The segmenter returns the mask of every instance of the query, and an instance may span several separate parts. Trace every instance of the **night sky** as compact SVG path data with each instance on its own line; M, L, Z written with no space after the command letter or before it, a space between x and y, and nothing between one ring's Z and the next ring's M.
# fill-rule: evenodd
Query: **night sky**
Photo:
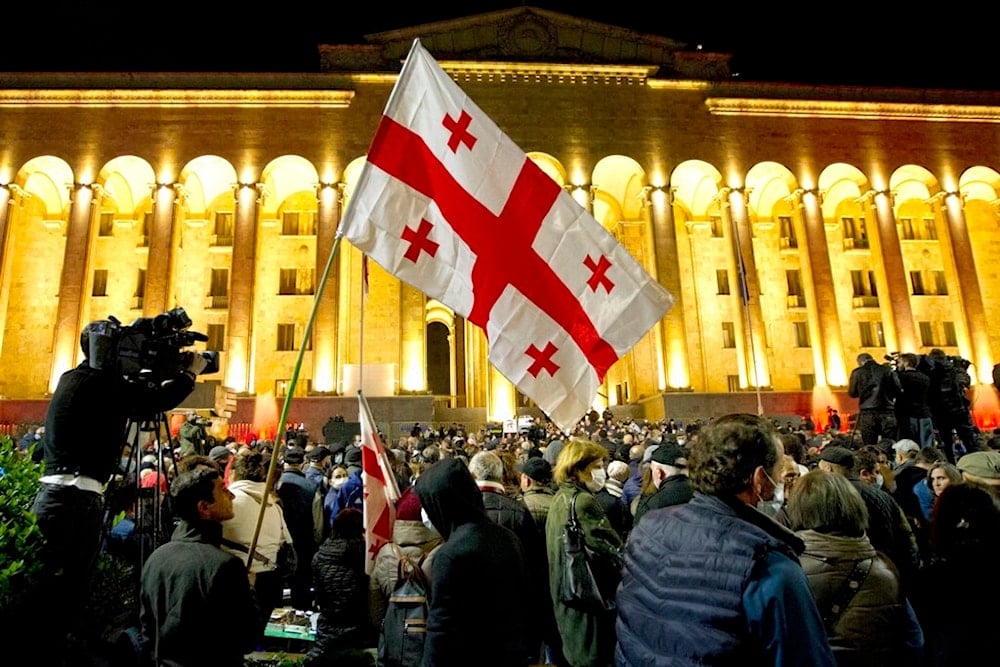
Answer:
M946 12L941 5L920 14L916 3L815 4L771 2L727 5L689 0L685 3L608 3L596 8L583 8L582 3L538 1L531 5L674 39L706 50L733 53L732 67L739 80L1000 90L1000 67L995 53L1000 5ZM203 71L318 72L317 43L361 43L365 34L519 6L517 2L413 2L401 10L396 3L345 3L287 0L269 6L258 3L203 0L199 3L142 4L110 1L102 3L56 3L22 2L3 10L4 39L0 40L0 71Z

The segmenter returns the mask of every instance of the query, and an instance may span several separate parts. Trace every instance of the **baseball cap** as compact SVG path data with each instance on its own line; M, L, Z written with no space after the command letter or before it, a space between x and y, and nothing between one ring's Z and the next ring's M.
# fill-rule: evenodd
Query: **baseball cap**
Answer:
M286 450L284 457L284 462L288 464L297 465L303 463L304 459L304 450L299 447L291 447Z
M543 484L549 484L552 480L552 469L550 464L542 458L538 457L529 457L522 463L517 464L515 467L516 471L523 473L532 479Z
M683 448L673 442L665 442L654 449L651 455L650 460L654 462L679 468L686 468L687 464L686 453Z
M980 451L967 454L961 457L958 461L956 465L960 471L986 479L993 480L1000 480L1000 452L993 450L988 451Z
M308 459L313 462L319 462L325 459L326 457L331 455L330 449L324 445L320 445L313 448L308 454Z

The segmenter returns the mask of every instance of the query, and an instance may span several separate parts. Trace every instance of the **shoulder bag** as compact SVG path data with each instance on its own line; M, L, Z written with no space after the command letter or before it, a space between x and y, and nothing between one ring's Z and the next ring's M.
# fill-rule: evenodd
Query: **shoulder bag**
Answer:
M599 556L586 544L584 532L576 514L575 505L579 492L575 492L571 499L569 516L560 539L564 556L559 588L559 596L562 603L569 607L593 613L611 611L616 608L614 597L607 599L602 592L590 563Z

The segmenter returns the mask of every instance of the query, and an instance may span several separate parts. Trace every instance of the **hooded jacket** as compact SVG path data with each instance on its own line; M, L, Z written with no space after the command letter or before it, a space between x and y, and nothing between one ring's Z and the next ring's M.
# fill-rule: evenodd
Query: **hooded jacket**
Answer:
M529 652L524 640L528 633L517 591L528 591L528 579L523 550L514 533L489 519L485 511L482 495L466 465L459 460L449 457L432 464L416 479L415 490L429 519L445 541L436 552L431 569L431 588L423 664L429 667L447 667L451 665L527 665Z

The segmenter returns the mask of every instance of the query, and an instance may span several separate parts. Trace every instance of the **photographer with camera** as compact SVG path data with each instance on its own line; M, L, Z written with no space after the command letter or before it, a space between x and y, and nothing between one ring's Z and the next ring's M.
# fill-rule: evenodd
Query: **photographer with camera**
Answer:
M858 399L859 410L856 425L864 445L878 445L880 438L896 441L897 431L893 402L883 388L883 383L892 371L891 365L877 363L871 354L862 353L857 356L858 366L851 373L847 392L850 397Z
M971 381L968 370L970 362L960 357L950 357L941 349L933 347L928 354L930 385L928 396L928 404L931 410L932 418L941 448L948 461L953 464L964 453L976 452L980 449L978 442L978 430L973 422L971 414L971 402L967 394ZM965 451L956 455L955 447L962 447Z
M122 373L121 365L93 359L95 336L101 336L118 322L112 318L88 323L79 338L85 361L61 376L46 413L43 476L32 508L46 543L38 557L43 565L41 585L34 598L37 613L26 613L25 618L46 620L23 624L26 631L36 627L41 635L25 645L43 646L58 658L53 664L64 664L77 657L85 639L79 632L102 537L105 485L117 469L131 419L157 414L177 406L193 391L196 376L210 364L205 354L177 351L178 366L159 381L140 381Z
M934 430L931 413L928 403L928 396L930 385L930 376L920 369L926 365L921 363L921 357L914 353L904 353L894 356L895 368L883 379L883 389L888 396L894 399L894 409L898 432L898 439L911 439L922 447L934 446Z

